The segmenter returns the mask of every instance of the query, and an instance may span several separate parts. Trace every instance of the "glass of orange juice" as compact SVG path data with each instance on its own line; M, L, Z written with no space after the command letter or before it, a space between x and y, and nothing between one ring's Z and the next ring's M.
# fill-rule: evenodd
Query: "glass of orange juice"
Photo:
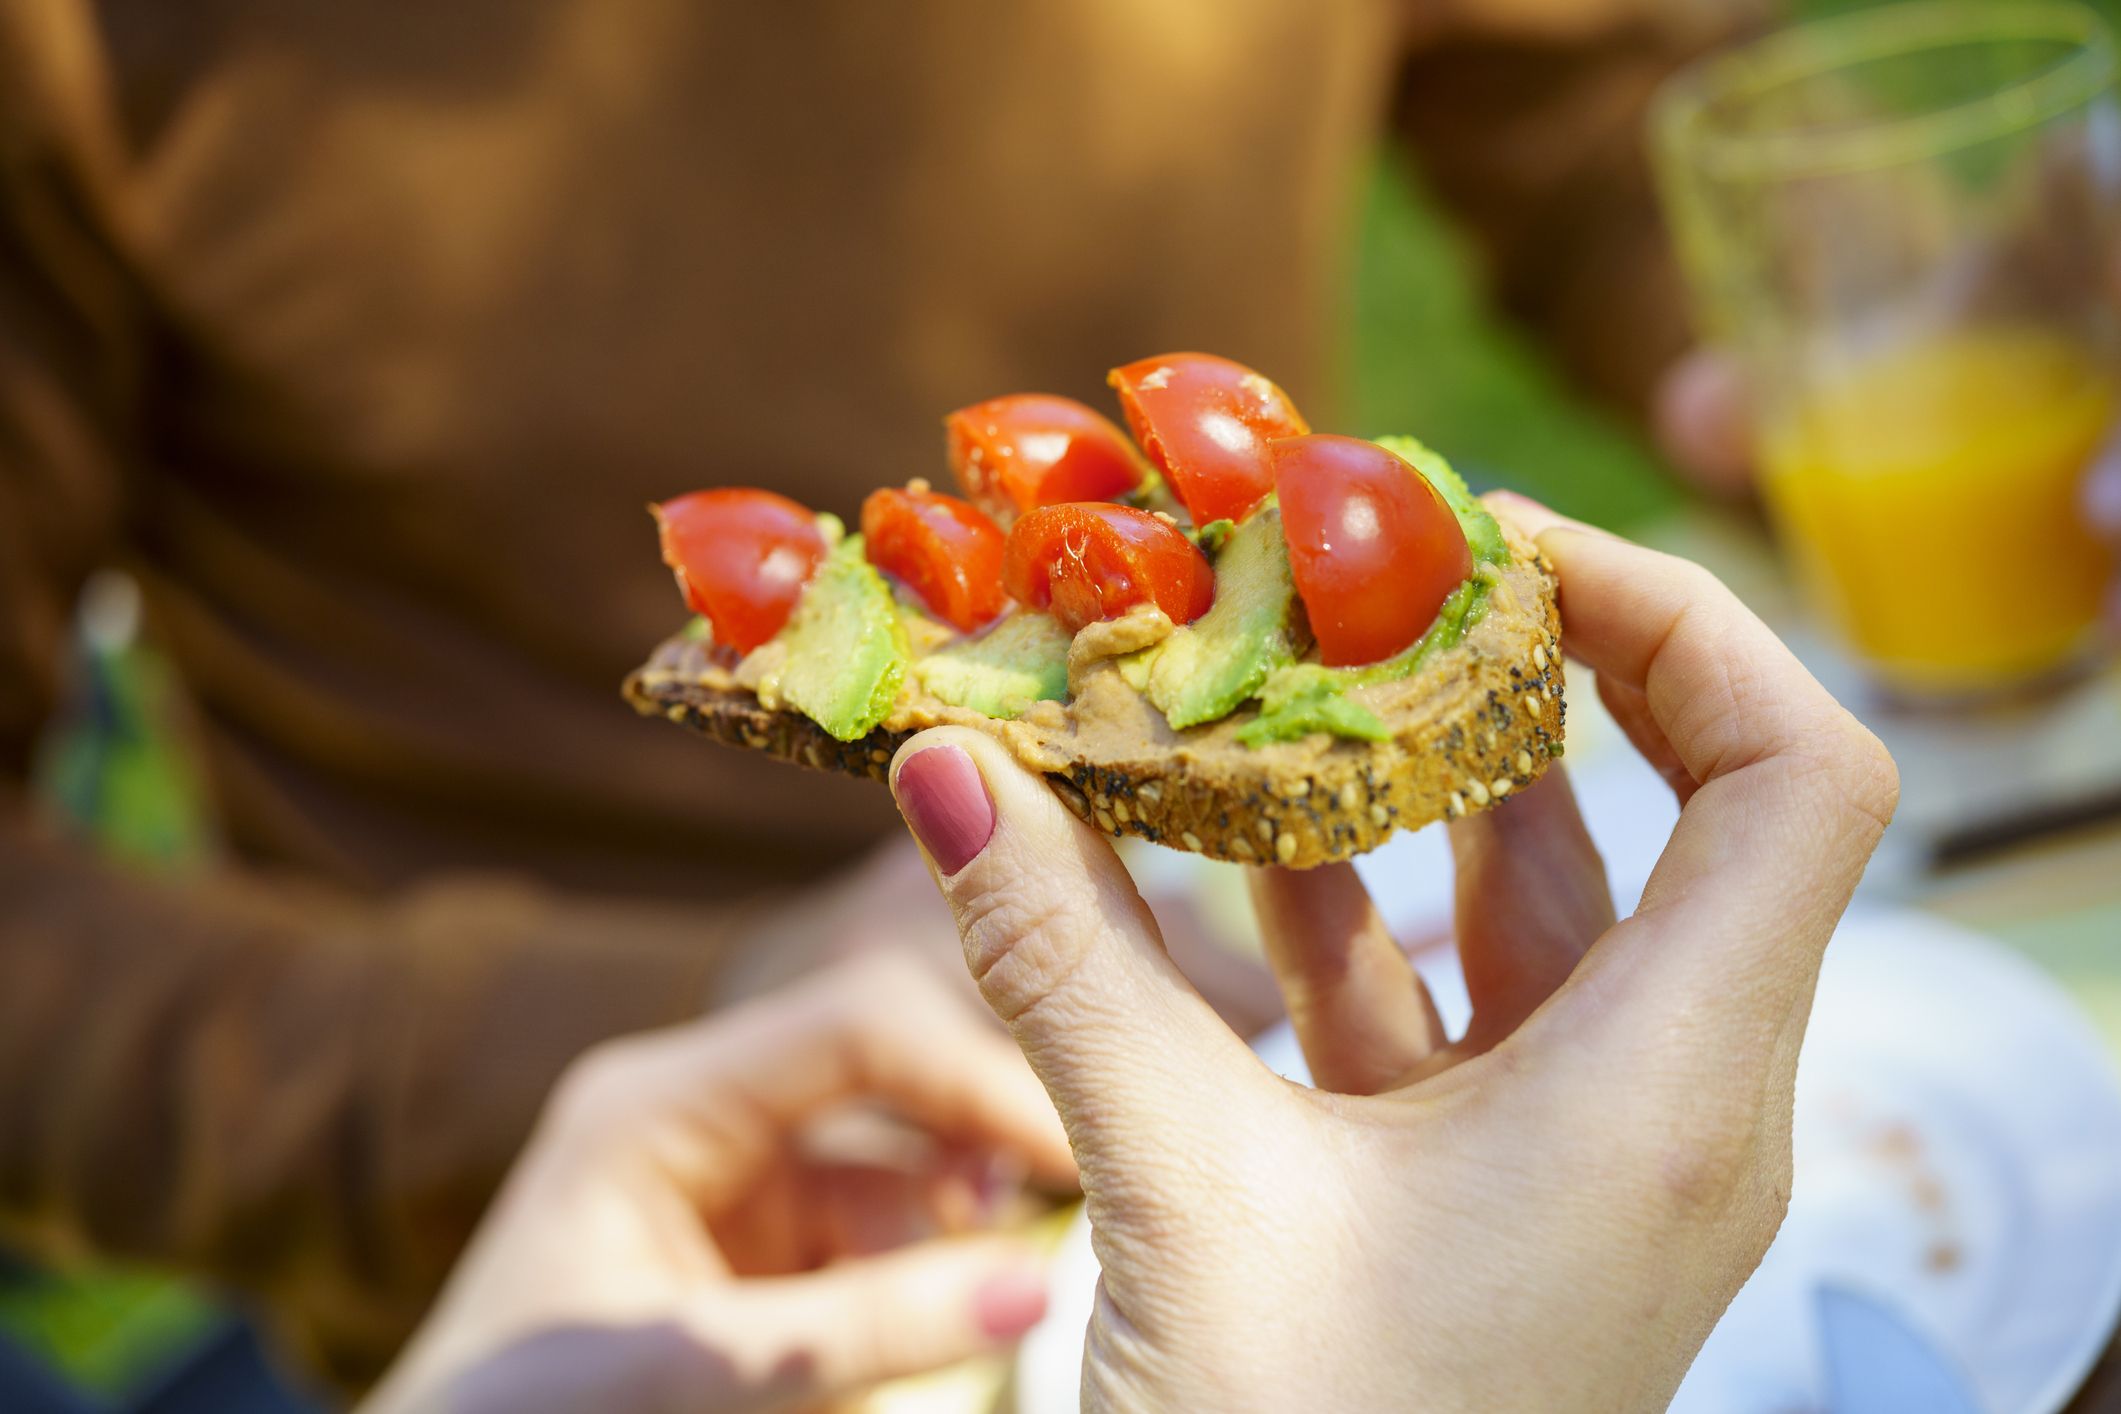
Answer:
M2121 109L2116 108L2114 44L2095 13L2064 0L1925 0L1798 27L1709 60L1672 81L1654 117L1661 183L1705 337L1735 353L1746 371L1763 492L1801 578L1844 642L1890 690L1922 698L1978 698L2067 670L2091 652L2113 563L2080 500L2088 468L2113 442L2118 349L2114 299L2121 258Z

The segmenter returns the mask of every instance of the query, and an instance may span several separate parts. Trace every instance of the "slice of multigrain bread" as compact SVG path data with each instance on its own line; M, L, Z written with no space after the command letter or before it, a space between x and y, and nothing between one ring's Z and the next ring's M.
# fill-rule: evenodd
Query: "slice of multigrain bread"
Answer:
M1505 522L1513 562L1493 584L1486 611L1458 643L1400 682L1358 691L1392 732L1390 740L1371 742L1321 735L1255 748L1237 742L1235 733L1257 715L1250 706L1204 727L1173 732L1153 707L1114 677L1096 683L1097 727L1073 719L1092 692L1066 707L1007 723L921 699L905 699L879 729L853 742L839 742L799 713L766 709L709 659L702 645L681 636L667 641L625 683L626 698L643 714L663 716L725 743L767 752L789 762L884 780L896 749L921 729L946 722L988 731L1047 779L1078 816L1109 834L1136 836L1224 860L1305 868L1358 855L1383 843L1393 832L1490 807L1538 779L1562 747L1564 712L1555 571L1533 545Z

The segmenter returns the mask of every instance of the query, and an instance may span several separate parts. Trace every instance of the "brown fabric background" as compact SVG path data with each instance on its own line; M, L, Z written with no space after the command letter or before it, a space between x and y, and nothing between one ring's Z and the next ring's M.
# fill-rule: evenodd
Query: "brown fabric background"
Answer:
M0 793L17 794L33 737L55 701L72 596L90 568L120 563L146 586L150 628L189 686L231 869L187 886L130 879L38 834L18 800L0 800L0 1213L22 1239L180 1263L270 1299L340 1376L368 1373L419 1313L564 1061L596 1036L688 1015L744 939L735 902L807 887L895 828L884 793L700 745L619 705L619 677L681 615L642 505L706 483L760 483L847 516L874 484L937 471L942 411L998 392L1049 388L1101 403L1107 365L1172 347L1208 348L1263 367L1328 426L1351 180L1391 113L1491 255L1504 302L1609 396L1631 400L1675 340L1634 140L1641 99L1682 41L1614 6L1087 0L1066 4L429 0L0 0Z

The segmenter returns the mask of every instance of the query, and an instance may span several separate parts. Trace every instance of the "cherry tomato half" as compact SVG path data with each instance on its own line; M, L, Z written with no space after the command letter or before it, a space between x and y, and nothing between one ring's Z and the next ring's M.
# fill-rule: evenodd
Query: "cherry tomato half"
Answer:
M1446 597L1473 573L1473 561L1465 536L1444 498L1410 464L1374 443L1343 436L1313 435L1273 442L1268 449L1296 586L1308 613L1324 664L1351 665L1378 661L1410 646L1429 628Z
M1089 407L1068 398L1039 394L1020 394L993 399L953 412L945 419L949 462L958 482L968 496L997 515L1015 515L1047 504L1114 499L1134 489L1143 479L1142 459L1120 429Z
M1164 474L1198 526L1223 518L1239 519L1274 487L1264 450L1272 439L1304 435L1310 428L1285 393L1265 377L1237 363L1208 354L1180 353L1145 359L1111 371L1107 381L1117 390L1126 422L1147 456Z
M907 584L939 618L968 633L998 616L1008 604L1001 583L1004 535L994 521L973 505L957 498L920 489L885 488L872 493L864 502L860 519L867 557L873 565Z
M1072 633L1097 620L1116 618L1142 603L1153 603L1178 624L1187 624L1206 612L1213 600L1214 573L1203 553L1168 521L1134 508L1105 503L1072 503L1035 509L1017 521L1007 537L1003 579L1011 595L1029 608L1047 610Z
M710 621L716 641L745 654L779 632L828 548L810 510L776 493L750 488L724 488L691 493L650 508L658 521L662 558L673 570L687 605Z

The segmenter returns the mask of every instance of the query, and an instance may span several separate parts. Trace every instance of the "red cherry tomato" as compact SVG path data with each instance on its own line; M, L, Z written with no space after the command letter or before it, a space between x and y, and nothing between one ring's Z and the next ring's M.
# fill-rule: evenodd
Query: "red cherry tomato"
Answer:
M1007 605L1001 582L1004 534L994 521L974 506L957 498L924 490L883 488L871 494L862 506L861 523L869 562L911 587L931 611L960 630L968 633L998 616Z
M1107 381L1117 390L1127 424L1149 459L1162 471L1198 526L1221 518L1239 519L1274 487L1264 451L1270 440L1306 434L1310 429L1289 398L1267 378L1228 359L1196 353L1179 353L1139 361L1111 371Z
M1090 408L1069 398L1038 394L1020 394L988 400L951 413L945 420L950 465L960 485L977 503L999 515L1012 515L1050 504L1113 499L1135 489L1144 477L1141 458L1119 428Z
M1188 623L1205 613L1213 601L1214 571L1200 550L1169 522L1138 509L1105 503L1072 503L1035 509L1019 519L1007 537L1003 578L1010 595L1030 608L1047 610L1072 633L1093 622L1118 617L1141 603L1153 603L1178 624Z
M1465 536L1444 498L1410 464L1373 443L1344 436L1314 435L1273 442L1268 450L1296 583L1326 665L1356 665L1381 660L1411 645L1428 629L1449 594L1473 573L1473 561Z
M745 654L779 632L828 548L812 513L794 501L769 491L746 488L724 488L687 494L651 507L659 526L662 559L672 568L687 606L710 621L716 641Z

